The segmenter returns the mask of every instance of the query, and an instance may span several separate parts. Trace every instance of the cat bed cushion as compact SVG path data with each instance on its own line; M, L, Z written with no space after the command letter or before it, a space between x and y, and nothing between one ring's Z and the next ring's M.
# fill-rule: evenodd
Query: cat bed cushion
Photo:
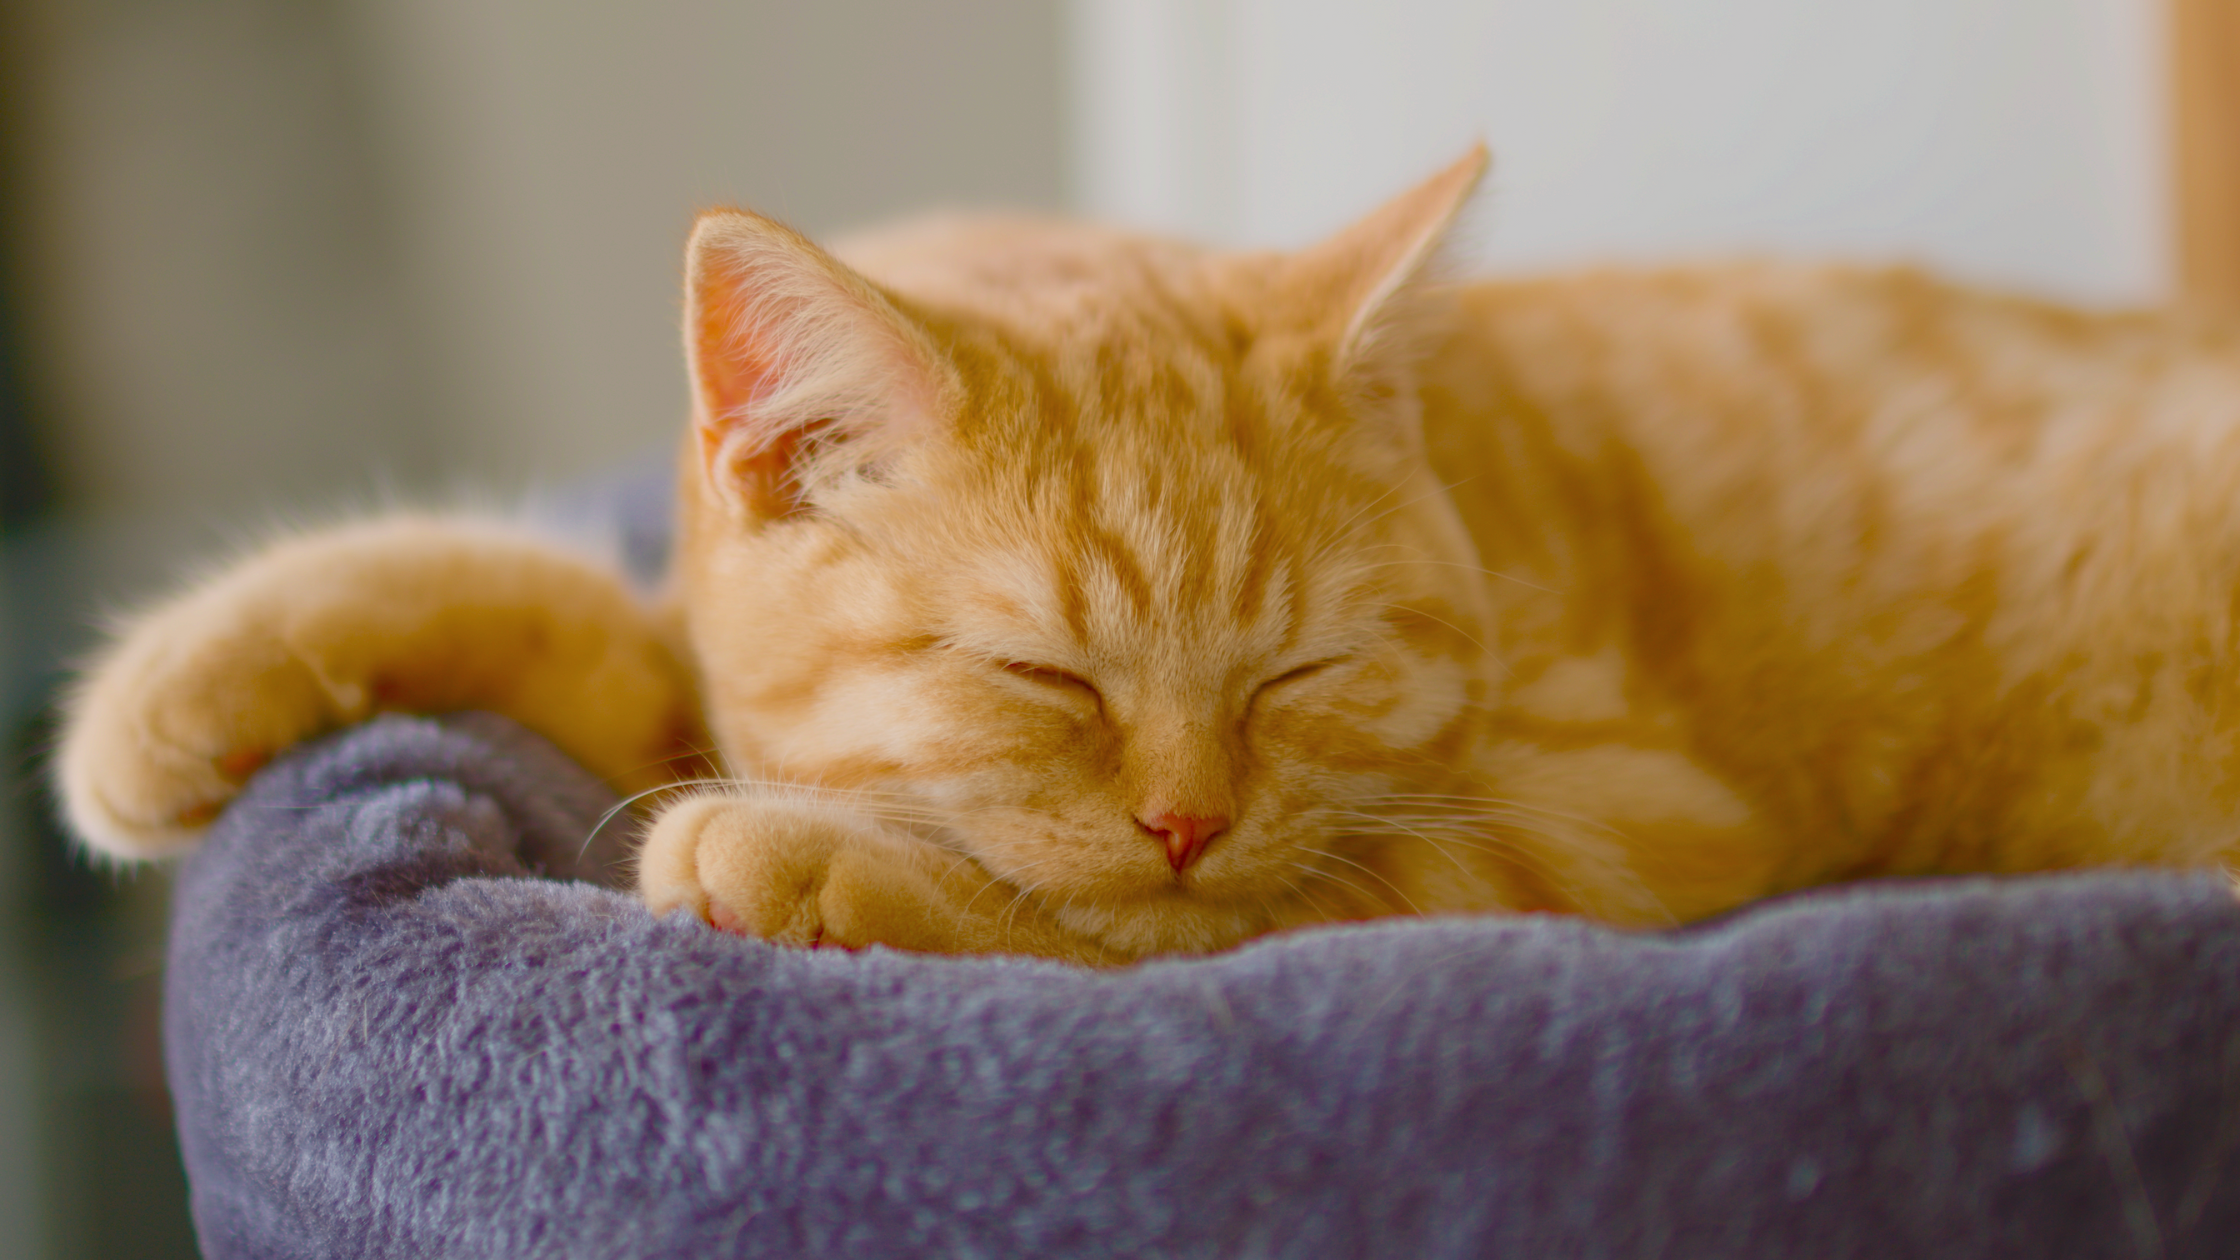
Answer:
M541 741L495 718L384 719L298 751L262 773L180 871L166 985L168 1065L204 1254L228 1257L1189 1256L2225 1256L2240 1236L2240 913L2219 881L2137 873L1857 888L1797 897L1689 931L1628 936L1553 917L1387 922L1274 937L1226 955L1097 973L1036 961L789 950L649 913L612 884L621 855L607 791Z

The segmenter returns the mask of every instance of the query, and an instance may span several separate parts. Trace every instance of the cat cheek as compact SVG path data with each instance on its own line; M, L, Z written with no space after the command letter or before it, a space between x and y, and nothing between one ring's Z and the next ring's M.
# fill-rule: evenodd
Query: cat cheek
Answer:
M1389 671L1378 686L1361 688L1347 698L1341 707L1348 724L1361 733L1393 747L1408 747L1431 741L1450 726L1464 710L1468 672L1449 660L1403 664Z
M1414 693L1394 709L1389 720L1376 730L1383 738L1397 746L1416 746L1434 741L1453 728L1463 715L1464 706L1456 702L1457 692L1446 692L1427 688Z

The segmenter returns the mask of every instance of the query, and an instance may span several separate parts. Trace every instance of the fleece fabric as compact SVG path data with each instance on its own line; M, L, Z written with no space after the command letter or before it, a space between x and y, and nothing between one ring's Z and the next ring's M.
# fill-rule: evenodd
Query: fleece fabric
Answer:
M622 1257L2229 1257L2240 1253L2240 911L2218 881L2136 873L1868 887L1801 896L1688 931L1641 937L1548 917L1396 922L1290 934L1217 957L1095 973L1031 961L786 950L648 913L612 884L626 824L598 825L611 797L548 745L493 718L385 719L300 750L260 775L180 873L167 979L167 1050L201 1242L212 1259Z

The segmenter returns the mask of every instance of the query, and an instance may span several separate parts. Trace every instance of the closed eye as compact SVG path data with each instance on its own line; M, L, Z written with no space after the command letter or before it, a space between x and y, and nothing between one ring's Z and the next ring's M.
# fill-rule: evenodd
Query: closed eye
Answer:
M1262 692L1307 678L1342 663L1349 658L1341 657L1333 657L1302 665L1269 679L1261 684L1258 690Z
M1101 704L1101 695L1092 683L1077 674L1051 666L1021 661L1004 663L1004 670L1013 675L1044 686L1074 691Z

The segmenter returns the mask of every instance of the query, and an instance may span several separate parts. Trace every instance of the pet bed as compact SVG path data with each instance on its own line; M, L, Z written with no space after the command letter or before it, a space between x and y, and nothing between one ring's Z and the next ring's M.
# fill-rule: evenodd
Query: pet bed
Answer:
M297 751L260 774L180 872L166 986L167 1052L199 1233L208 1257L1431 1256L2231 1256L2240 1245L2240 912L2218 880L2135 873L1862 887L1801 896L1679 933L1629 936L1549 917L1390 922L1274 937L1223 956L1096 973L1035 961L788 950L648 914L615 884L621 847L612 825L585 847L611 797L545 743L492 717L387 718Z

